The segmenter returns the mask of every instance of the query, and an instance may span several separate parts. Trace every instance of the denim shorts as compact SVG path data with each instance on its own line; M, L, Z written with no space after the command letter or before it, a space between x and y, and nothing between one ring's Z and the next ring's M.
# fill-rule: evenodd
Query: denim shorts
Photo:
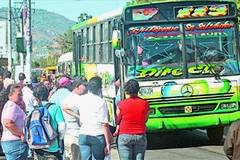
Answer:
M1 143L2 149L4 153L7 160L26 160L28 156L28 147L27 143L25 143L20 140L13 140L9 141L2 141Z
M136 135L124 134L120 134L118 138L118 148L119 156L121 160L144 160L145 152L147 145L147 139L145 134L141 135Z

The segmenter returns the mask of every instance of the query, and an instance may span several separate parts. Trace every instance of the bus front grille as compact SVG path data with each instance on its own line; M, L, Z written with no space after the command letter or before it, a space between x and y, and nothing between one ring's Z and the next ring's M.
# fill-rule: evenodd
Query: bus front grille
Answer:
M224 94L216 94L200 95L195 95L187 97L182 96L176 97L168 97L154 98L150 98L152 99L145 98L149 103L150 104L167 104L171 103L186 102L194 102L198 101L199 102L203 102L207 100L210 101L226 100L230 100L233 97L234 93L226 93Z
M199 105L184 106L168 107L158 107L158 110L163 114L183 114L204 112L208 112L212 111L216 108L217 104L197 104Z

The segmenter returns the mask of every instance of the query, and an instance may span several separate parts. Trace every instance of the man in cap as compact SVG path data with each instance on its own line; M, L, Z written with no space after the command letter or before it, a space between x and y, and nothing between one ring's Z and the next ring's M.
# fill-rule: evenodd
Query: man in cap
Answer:
M64 76L60 78L58 82L58 86L57 90L53 93L49 100L52 103L54 103L62 107L61 105L62 101L64 98L65 97L71 93L70 91L71 83L71 79L69 77L65 76Z

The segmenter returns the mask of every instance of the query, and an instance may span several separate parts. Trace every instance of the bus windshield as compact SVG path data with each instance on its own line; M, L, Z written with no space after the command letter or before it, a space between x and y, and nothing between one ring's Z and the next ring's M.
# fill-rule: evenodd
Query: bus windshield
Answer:
M140 78L144 78L149 77L161 79L183 78L184 76L191 77L200 77L213 76L212 71L221 75L230 75L239 74L239 66L237 60L237 52L234 48L235 44L235 32L234 23L229 21L225 21L221 22L197 22L181 24L172 24L151 25L133 26L129 27L126 33L127 34L126 45L126 59L125 63L127 66L127 74L129 77ZM188 76L183 74L183 67L186 62ZM180 25L184 27L184 32L180 30Z

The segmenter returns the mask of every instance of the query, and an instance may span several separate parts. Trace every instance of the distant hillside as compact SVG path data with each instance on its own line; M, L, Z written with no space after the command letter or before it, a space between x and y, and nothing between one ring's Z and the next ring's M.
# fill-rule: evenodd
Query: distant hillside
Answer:
M39 57L40 56L45 54L44 52L48 51L45 49L54 48L55 44L54 45L54 40L57 36L66 32L75 22L68 19L61 15L41 9L42 10L37 9L32 15L33 15L32 22L33 46L33 50L35 50Z
M32 23L33 53L33 57L35 58L45 56L50 50L53 52L57 52L57 51L53 49L56 48L57 45L54 40L55 40L57 36L64 33L68 30L69 30L71 26L75 23L74 21L70 20L63 16L59 14L51 12L41 9L35 9L32 14ZM7 8L0 8L0 17L4 17L7 16Z

